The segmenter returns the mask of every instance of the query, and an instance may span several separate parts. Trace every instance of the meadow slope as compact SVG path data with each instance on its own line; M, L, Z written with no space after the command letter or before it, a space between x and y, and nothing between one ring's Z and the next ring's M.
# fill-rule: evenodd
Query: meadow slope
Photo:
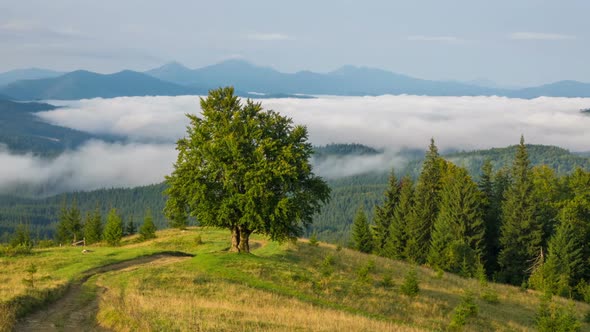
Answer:
M226 230L191 228L185 231L173 230L159 231L157 239L138 243L134 237L126 238L121 247L113 248L100 246L89 248L92 252L83 255L80 248L54 248L35 250L32 255L0 258L3 268L0 273L0 330L11 330L16 316L24 323L38 307L50 310L59 302L46 303L65 294L68 285L82 284L76 298L97 303L83 321L99 330L132 331L252 331L299 331L303 330L324 331L415 331L448 330L455 309L469 293L479 310L476 316L467 319L464 331L533 331L541 296L536 292L493 283L482 285L479 281L358 252L328 244L312 246L305 240L281 244L268 241L262 237L253 237L251 255L228 253L229 234ZM130 265L124 269L104 270L91 276L87 272L102 266L162 252L182 252L195 256L159 264ZM420 287L420 293L414 297L403 295L399 289L411 269L416 269ZM554 297L555 306L572 306L579 320L590 311L590 305ZM22 282L31 264L37 267L34 277L37 283L33 289ZM55 330L67 325L70 315L53 315ZM497 302L488 300L490 293L497 297ZM588 323L582 323L582 330L590 330Z

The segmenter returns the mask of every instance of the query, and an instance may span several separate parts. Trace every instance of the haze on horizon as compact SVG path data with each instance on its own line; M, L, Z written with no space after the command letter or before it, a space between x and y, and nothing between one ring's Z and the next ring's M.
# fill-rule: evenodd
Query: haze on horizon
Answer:
M176 60L193 69L235 57L285 72L304 70L327 72L347 64L374 67L425 79L470 81L476 79L491 80L505 86L535 85L568 79L590 82L590 68L586 63L586 56L590 51L590 22L586 17L590 9L590 2L578 0L564 2L531 0L482 2L464 0L448 1L369 1L359 3L351 1L317 1L304 0L290 3L265 0L247 2L222 0L213 2L175 1L124 1L81 2L72 0L34 1L7 1L0 3L0 47L3 53L0 72L18 68L39 67L63 71L85 69L104 73L128 69L143 71Z

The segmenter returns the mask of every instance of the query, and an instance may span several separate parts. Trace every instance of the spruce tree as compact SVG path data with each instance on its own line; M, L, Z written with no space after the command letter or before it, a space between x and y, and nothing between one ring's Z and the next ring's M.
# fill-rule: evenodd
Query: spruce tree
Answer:
M389 235L384 248L384 256L395 259L404 259L406 256L405 250L406 246L407 232L407 222L412 210L414 188L412 180L408 175L401 179L400 187L399 202L395 207L389 231Z
M493 193L488 208L487 214L484 213L484 221L486 225L486 233L485 231L486 243L484 261L487 272L491 275L499 270L498 259L500 248L500 234L502 207L504 200L504 194L511 184L511 178L510 171L504 167L494 173L492 180Z
M137 228L132 218L134 217L132 215L130 219L126 224L124 228L124 235L127 236L137 233Z
M557 215L559 210L558 207L561 194L559 181L554 170L546 165L543 165L532 168L532 174L535 200L538 206L537 213L537 221L541 224L543 231L542 247L546 248L550 238L553 234L557 225Z
M485 237L484 241L486 249L483 255L486 262L487 260L496 261L497 250L496 246L497 238L497 230L499 227L498 223L499 221L497 216L494 212L493 205L495 197L494 193L493 170L491 161L487 158L483 164L481 170L481 175L477 186L482 194L482 203L481 205L483 213L483 219L485 227ZM492 264L487 264L488 267L493 268Z
M485 227L482 218L483 211L481 207L482 198L476 184L465 169L449 164L445 173L441 194L440 209L434 227L428 259L429 264L434 267L438 267L448 271L457 272L464 269L466 274L472 274L475 270L477 262L483 251Z
M31 239L30 228L28 224L21 222L16 226L14 234L11 237L10 241L10 245L13 247L21 246L26 247L31 247L33 244Z
M366 253L370 253L373 249L373 236L372 236L368 220L363 209L362 205L357 211L353 224L352 235L354 249Z
M400 199L400 183L395 175L394 169L392 170L389 179L388 187L384 194L385 198L382 205L377 205L375 209L374 227L375 239L374 243L376 253L382 256L385 256L385 246L390 236L390 227L394 215L394 211Z
M542 228L537 219L537 207L535 199L529 158L523 137L521 137L512 169L512 183L505 193L505 200L502 206L502 214L501 235L500 239L501 249L498 259L501 270L501 276L505 281L515 285L519 285L526 280L528 271L532 263L539 254L541 248L543 236Z
M93 213L87 213L86 217L86 221L84 227L84 233L86 244L91 244L96 243L101 241L102 237L103 230L102 223L102 217L100 211L97 207Z
M152 214L150 209L148 209L145 214L143 223L139 230L140 238L141 240L145 240L152 239L156 237L156 227L153 222Z
M80 212L78 208L75 199L72 204L72 207L68 209L64 200L61 207L59 217L59 222L57 228L57 240L61 243L70 243L77 242L82 236L82 222Z
M588 214L588 202L578 197L567 202L559 214L559 225L555 234L550 241L549 245L547 261L545 265L545 273L551 292L566 295L570 294L573 290L586 275L589 271L587 266L589 245L586 241L588 234L588 223L590 220L584 220Z
M121 218L117 213L116 209L112 208L109 213L107 217L107 221L104 230L103 238L107 241L108 244L112 246L116 246L120 244L121 239L123 235L123 223Z
M441 176L444 162L439 155L438 150L432 138L431 143L423 164L421 173L417 182L414 198L414 205L407 226L407 239L405 251L409 260L421 264L426 262L430 246L431 234L438 212L439 197L441 185Z

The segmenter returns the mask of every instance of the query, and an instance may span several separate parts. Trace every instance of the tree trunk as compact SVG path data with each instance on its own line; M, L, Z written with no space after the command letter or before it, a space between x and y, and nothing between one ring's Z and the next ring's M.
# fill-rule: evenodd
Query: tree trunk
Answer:
M233 252L240 252L240 232L237 226L233 226L231 229L232 233L231 237L231 246L230 251Z
M251 233L251 231L246 228L240 225L239 230L239 234L240 238L238 248L239 248L239 252L244 253L248 253L250 252L249 243L249 237Z

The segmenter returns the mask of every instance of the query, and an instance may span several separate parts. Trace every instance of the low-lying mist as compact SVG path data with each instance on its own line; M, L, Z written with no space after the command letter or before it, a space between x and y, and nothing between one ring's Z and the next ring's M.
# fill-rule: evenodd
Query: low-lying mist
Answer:
M383 149L384 153L376 155L339 157L325 159L315 164L315 173L330 178L353 175L371 171L387 171L393 166L402 167L404 160L395 153L403 148L422 149L427 147L430 138L434 137L440 149L472 150L517 144L521 133L525 136L527 143L555 145L575 151L590 151L590 116L579 111L590 106L590 98L539 98L530 100L499 97L460 97L392 96L348 97L324 96L313 99L265 99L261 101L265 109L273 109L308 127L310 140L315 146L333 143L359 143ZM185 113L200 113L198 96L165 97L156 96L52 102L63 107L52 111L38 113L40 120L92 133L126 137L127 142L112 144L93 141L74 151L69 151L53 159L44 159L28 155L15 155L0 151L0 162L3 171L0 175L0 192L10 193L23 186L46 188L40 191L46 194L66 191L144 185L163 181L163 177L171 171L176 154L173 143L184 134L188 123Z
M162 182L164 174L169 174L172 170L172 163L176 157L176 152L172 144L108 144L101 141L91 141L74 151L67 151L55 158L50 159L29 155L17 155L4 151L0 153L0 164L2 168L0 175L0 192L5 194L22 193L45 196L64 192L116 187L132 187Z

